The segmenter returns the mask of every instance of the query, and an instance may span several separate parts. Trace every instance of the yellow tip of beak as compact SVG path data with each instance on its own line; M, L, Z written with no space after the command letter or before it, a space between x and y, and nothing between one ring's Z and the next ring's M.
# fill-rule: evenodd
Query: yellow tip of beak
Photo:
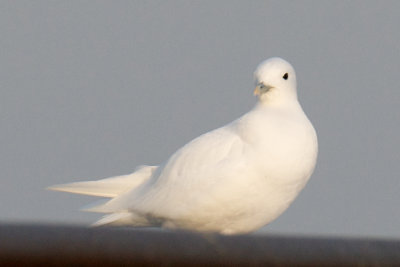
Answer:
M260 89L258 85L254 90L253 93L254 96L256 96L260 95L261 91L260 93Z

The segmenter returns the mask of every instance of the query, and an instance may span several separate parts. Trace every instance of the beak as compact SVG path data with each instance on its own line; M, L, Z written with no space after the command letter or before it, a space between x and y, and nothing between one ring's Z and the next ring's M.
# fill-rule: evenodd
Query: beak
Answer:
M253 93L256 96L260 96L260 95L265 93L270 90L270 89L274 87L273 86L262 84L264 83L259 83L254 90Z

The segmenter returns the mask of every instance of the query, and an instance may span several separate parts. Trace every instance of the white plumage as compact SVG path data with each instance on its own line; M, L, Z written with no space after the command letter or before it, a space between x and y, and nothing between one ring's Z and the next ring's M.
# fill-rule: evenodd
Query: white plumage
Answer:
M112 225L157 226L169 228L181 228L199 231L219 232L225 234L247 233L258 229L278 217L290 204L305 185L313 171L317 156L317 137L314 129L304 113L297 99L295 71L289 63L280 58L271 58L261 63L255 71L256 88L254 92L258 97L257 105L249 112L227 125L202 135L187 144L177 151L161 166L141 166L133 174L95 181L81 182L49 187L54 190L112 198L105 203L93 207L88 210L107 214L93 225Z

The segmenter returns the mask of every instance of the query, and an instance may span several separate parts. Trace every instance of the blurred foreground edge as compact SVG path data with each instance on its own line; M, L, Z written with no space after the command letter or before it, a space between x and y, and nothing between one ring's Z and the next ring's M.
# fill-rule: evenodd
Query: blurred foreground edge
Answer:
M400 241L390 241L370 239L363 239L313 238L261 235L224 236L213 234L203 234L145 229L109 228L91 228L72 226L0 224L0 266L119 266L179 266L274 266L400 266Z

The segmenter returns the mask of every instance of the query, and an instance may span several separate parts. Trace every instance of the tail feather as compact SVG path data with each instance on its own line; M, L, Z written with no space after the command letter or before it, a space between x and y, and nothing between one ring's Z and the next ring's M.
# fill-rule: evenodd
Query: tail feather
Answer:
M80 194L95 196L106 197L112 198L139 186L148 179L149 179L157 167L158 166L139 166L132 174L113 177L95 181L88 181L78 182L66 184L57 185L46 188L52 190Z
M107 211L102 208L103 207L111 200L109 199L101 199L86 205L80 208L80 211L88 212L103 213L111 213L111 211Z
M154 223L148 221L146 217L127 211L125 206L120 206L110 205L110 203L114 203L115 198L123 194L140 186L152 176L157 167L158 166L139 166L133 173L126 175L113 177L95 181L87 181L51 186L46 189L72 193L112 198L114 199L103 199L86 206L82 210L91 212L108 213L91 226L120 225L118 226L126 225L142 227L143 226L150 226Z
M102 218L91 225L91 226L95 227L102 226L122 226L126 225L139 227L142 226L148 226L152 225L148 222L146 218L138 216L132 213L126 212L119 212L103 216Z

